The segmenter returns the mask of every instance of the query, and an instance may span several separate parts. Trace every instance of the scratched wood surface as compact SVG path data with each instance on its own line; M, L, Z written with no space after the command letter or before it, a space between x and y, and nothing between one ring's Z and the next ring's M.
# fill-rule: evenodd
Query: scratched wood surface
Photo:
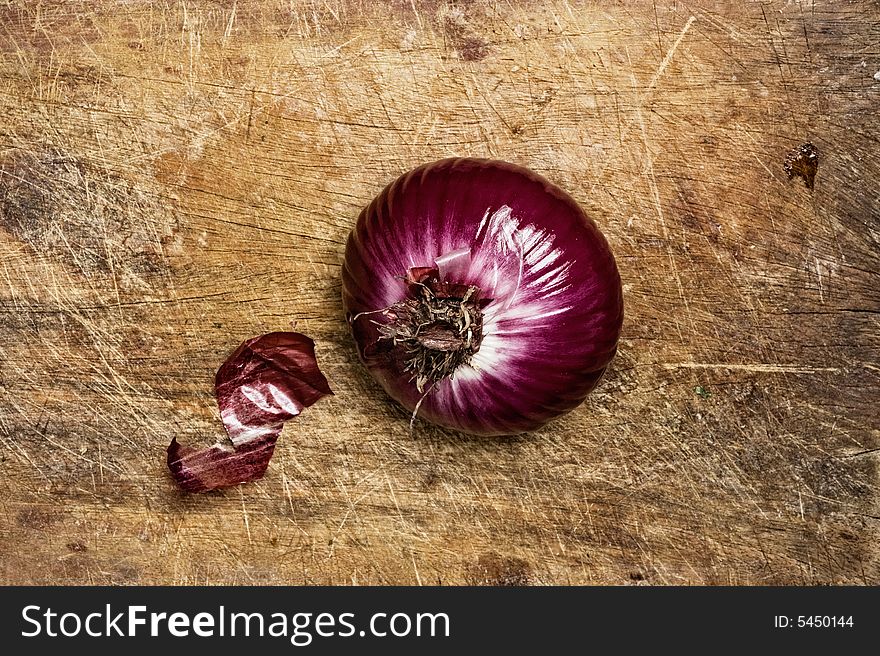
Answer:
M880 149L880 7L874 2L446 2L434 1L32 2L0 1L0 577L4 583L229 583L750 584L879 583L877 458L880 453ZM530 166L571 192L603 229L617 256L625 289L626 317L620 351L603 383L581 408L534 434L505 439L476 439L419 425L411 436L406 413L390 404L359 364L342 318L339 275L345 240L361 208L390 180L418 163L453 155L498 157ZM207 445L222 435L210 384L217 366L243 339L292 324L316 339L320 363L336 393L288 424L264 480L205 496L182 497L167 476L163 454L171 438ZM822 153L813 191L783 171L786 153L810 140Z

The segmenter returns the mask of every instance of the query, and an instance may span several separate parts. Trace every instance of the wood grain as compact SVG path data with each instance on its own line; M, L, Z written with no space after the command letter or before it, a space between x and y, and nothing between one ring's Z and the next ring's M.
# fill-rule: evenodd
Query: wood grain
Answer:
M3 583L419 583L878 584L880 578L877 542L880 438L880 148L880 7L874 2L408 2L29 2L0 2L0 573ZM339 272L345 240L361 208L393 178L419 163L451 155L493 156L530 166L572 193L605 232L619 260L627 311L621 348L604 382L583 406L535 434L505 439L476 439L419 425L411 436L405 412L389 402L359 364L341 315ZM243 339L295 323L317 341L319 360L336 394L288 425L264 480L207 496L183 497L165 471L164 451L171 438L208 445L222 433L210 386L215 368ZM786 153L810 140L821 152L814 190L783 171Z

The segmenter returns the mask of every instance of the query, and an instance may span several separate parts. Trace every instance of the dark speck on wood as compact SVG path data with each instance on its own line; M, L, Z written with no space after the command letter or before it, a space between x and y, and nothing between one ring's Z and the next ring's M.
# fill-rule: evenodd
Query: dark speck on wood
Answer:
M789 152L786 156L783 166L790 180L796 175L802 178L807 188L811 190L814 188L814 184L819 162L819 150L811 143L807 142Z

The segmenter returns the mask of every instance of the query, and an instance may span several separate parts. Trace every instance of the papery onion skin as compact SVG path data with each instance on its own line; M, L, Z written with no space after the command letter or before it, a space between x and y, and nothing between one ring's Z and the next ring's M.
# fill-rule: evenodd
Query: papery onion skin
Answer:
M246 340L226 360L215 375L215 393L222 421L230 444L218 443L205 449L181 445L175 437L167 449L167 464L173 478L181 490L191 493L204 492L255 480L264 475L285 422L332 392L317 363L314 340L299 332L273 332Z
M443 160L418 167L392 182L362 211L347 244L342 276L344 308L363 363L388 394L411 412L418 406L417 416L442 426L478 435L509 435L533 430L579 405L596 385L616 352L623 318L621 279L606 238L569 195L529 169L505 162L464 158ZM443 281L477 287L482 298L491 300L483 309L483 339L470 363L420 392L411 371L404 371L408 357L402 344L390 343L388 326L400 313L391 309L420 291L406 280L432 272Z

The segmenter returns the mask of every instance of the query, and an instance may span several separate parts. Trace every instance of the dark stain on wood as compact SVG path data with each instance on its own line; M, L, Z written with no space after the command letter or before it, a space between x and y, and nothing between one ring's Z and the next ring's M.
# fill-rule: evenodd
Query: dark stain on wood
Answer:
M16 523L22 528L27 530L40 531L47 528L58 521L59 517L57 513L53 512L37 507L28 507L19 511L16 516Z
M802 178L807 188L811 190L814 188L815 178L818 170L819 162L819 149L810 142L803 144L792 150L786 156L783 165L783 167L790 180L796 176Z
M482 555L474 562L467 567L467 573L466 577L469 585L494 586L526 586L532 584L532 567L528 562L521 558L510 556L503 556L493 551Z
M489 52L489 45L476 31L469 20L468 11L460 6L456 5L451 5L441 10L437 15L440 27L461 59L468 62L474 62L484 60Z
M86 275L98 273L114 275L118 286L134 285L139 276L161 272L167 266L163 256L164 245L173 238L178 228L177 220L166 203L128 180L98 169L77 156L56 147L47 146L33 150L15 149L0 160L0 225L40 254L61 257L73 268Z

